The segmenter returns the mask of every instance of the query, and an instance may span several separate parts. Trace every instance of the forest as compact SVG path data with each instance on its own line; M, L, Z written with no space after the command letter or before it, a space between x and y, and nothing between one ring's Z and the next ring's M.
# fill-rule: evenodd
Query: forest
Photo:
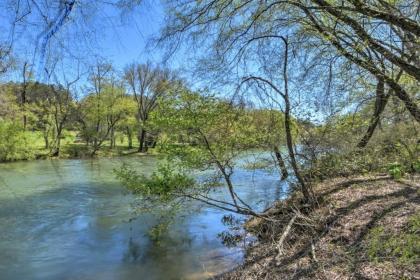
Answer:
M129 273L154 272L150 279L170 279L159 264L171 254L161 250L181 250L175 238L176 226L183 228L185 216L192 218L200 212L201 222L218 231L211 236L230 249L241 247L240 260L230 264L227 257L203 272L204 262L190 262L188 269L171 259L178 279L418 279L420 270L420 2L413 0L308 0L262 1L202 0L144 1L130 0L97 1L71 0L7 0L1 4L0 67L0 187L0 220L5 224L15 220L12 210L21 201L28 201L33 194L21 195L30 191L38 194L36 208L47 209L66 194L50 197L51 190L31 186L31 179L55 190L93 186L83 190L93 202L105 191L92 184L112 185L112 192L127 192L133 203L120 202L119 207L132 207L124 219L153 222L149 228L129 233L128 252L136 266L124 267L124 274L106 270L103 279L139 279ZM58 269L42 278L43 267L22 272L1 265L10 253L5 245L16 240L0 238L0 270L7 279L58 279L70 275ZM117 58L106 52L117 45L110 32L135 47L141 58L119 50ZM70 274L75 280L97 278L101 261L97 259L98 270L85 275L91 268ZM76 177L91 175L84 181L73 181L65 175L67 163L73 166ZM199 249L209 245L198 243L186 251L186 258L195 253L206 259ZM108 234L123 224L122 219L111 229L89 224L84 235L98 227ZM146 235L152 254L132 240ZM53 212L52 218L39 220L48 229L52 220L63 221L63 217ZM139 254L147 260L157 258L154 270L138 260ZM142 30L141 39L130 38L130 28ZM93 166L110 164L98 178ZM259 195L272 190L282 191L281 197ZM203 215L199 207L208 207L205 212L218 211L216 216ZM78 213L83 209L76 206L68 211ZM157 24L145 21L148 17L157 19ZM26 181L19 181L19 174L25 174ZM97 211L106 206L89 206ZM32 219L24 215L16 221ZM25 261L16 254L17 263ZM62 264L75 261L69 257ZM27 225L29 232L36 227Z

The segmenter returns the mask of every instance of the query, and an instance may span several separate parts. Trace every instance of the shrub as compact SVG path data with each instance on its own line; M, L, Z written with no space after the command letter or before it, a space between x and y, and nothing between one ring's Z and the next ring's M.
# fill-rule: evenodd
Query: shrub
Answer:
M388 172L391 176L392 178L396 179L400 179L404 174L404 167L400 164L396 162L389 165Z
M185 173L175 169L175 168L167 163L164 164L160 164L157 169L150 177L140 174L124 165L121 169L115 171L116 175L127 188L135 194L141 195L146 198L157 198L161 200L168 200L175 196L180 192L195 185L195 181Z
M311 128L301 134L301 144L298 150L303 156L308 178L318 178L322 179L339 176L343 176L358 175L373 172L388 173L395 178L399 178L406 173L420 172L420 143L418 133L420 126L416 123L409 122L402 119L393 124L382 122L380 127L378 127L366 147L360 148L358 145L367 128L367 123L363 123L366 119L357 114L355 118L351 117L335 118L330 122L325 125Z
M0 121L0 161L4 161L23 160L30 159L34 158L35 154L34 155L33 139L31 139L31 133L24 130L21 125L14 122L6 121Z
M389 174L395 179L399 179L407 172L420 172L420 160L415 160L416 154L410 156L405 153L401 146L395 145L389 145L387 146L368 147L362 150L338 151L333 151L327 152L322 155L314 162L309 163L305 171L309 178L318 178L322 179L340 176L348 176L358 174L363 174L373 172L385 172Z
M420 173L420 160L418 160L413 163L413 168L415 172Z

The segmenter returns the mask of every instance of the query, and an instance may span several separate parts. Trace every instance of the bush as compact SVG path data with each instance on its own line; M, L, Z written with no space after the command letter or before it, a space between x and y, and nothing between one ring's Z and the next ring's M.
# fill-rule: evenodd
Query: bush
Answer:
M399 178L406 173L420 172L420 143L418 133L420 126L416 123L402 119L394 123L390 123L382 122L380 127L378 127L367 145L363 148L357 147L366 131L367 127L366 118L356 114L355 118L346 116L339 118L335 118L330 122L325 125L307 129L301 136L301 144L298 150L303 156L308 179L317 178L322 179L339 176L343 176L358 175L373 172L387 173L395 178Z
M388 172L391 176L391 177L395 179L399 179L403 177L404 173L404 168L401 164L397 163L393 163L389 165Z
M33 144L33 141L31 141L31 132L25 131L21 125L17 123L8 121L0 121L0 161L7 161L22 160L33 159L35 156Z
M150 177L140 174L124 165L121 169L115 171L116 175L127 188L135 194L137 194L147 198L157 198L161 200L168 200L175 196L180 192L195 185L195 181L185 173L177 170L172 166L167 163L165 164L160 164L157 169Z
M317 178L322 179L340 176L347 176L363 174L374 172L388 173L395 179L401 178L405 173L416 172L420 172L420 161L415 159L417 156L417 151L410 156L405 153L405 148L398 145L380 145L376 147L368 147L362 150L339 151L327 152L320 156L317 161L309 163L305 173L310 178Z
M419 173L420 173L420 160L418 160L414 162L413 163L412 165L414 172Z

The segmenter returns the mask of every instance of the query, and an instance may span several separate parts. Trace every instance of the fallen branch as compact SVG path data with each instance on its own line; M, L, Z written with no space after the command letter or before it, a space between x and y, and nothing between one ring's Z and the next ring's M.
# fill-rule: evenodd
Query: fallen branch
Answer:
M315 251L315 245L313 241L313 239L311 239L311 247L312 259L314 262L318 262Z
M298 215L297 212L290 220L282 234L277 244L277 247L278 253L275 258L277 266L278 265L281 263L279 261L281 256L283 255L283 246L286 239L292 227L292 226L296 219Z

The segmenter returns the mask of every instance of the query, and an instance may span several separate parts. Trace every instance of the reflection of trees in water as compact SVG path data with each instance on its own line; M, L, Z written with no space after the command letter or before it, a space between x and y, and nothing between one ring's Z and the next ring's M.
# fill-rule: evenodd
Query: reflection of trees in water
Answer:
M134 241L132 237L130 237L129 240L128 244L128 248L124 255L123 260L125 262L135 262L139 260L141 256L141 248L140 244Z
M195 236L192 236L187 227L182 226L180 220L177 227L173 227L171 222L166 219L160 219L157 223L150 227L149 232L145 234L144 231L133 233L133 225L130 226L130 232L126 250L123 255L123 261L131 263L143 263L155 259L161 262L163 257L164 258L169 261L174 261L170 256L176 254L180 256L190 250ZM145 244L141 244L140 240L136 241L136 237L143 238L146 240ZM158 232L153 234L153 229L159 229ZM133 218L130 223L135 220Z
M236 261L241 258L243 250L247 243L252 241L250 237L240 230L241 216L225 216L217 211L215 212L206 205L190 201L187 206L180 209L171 209L160 207L146 213L136 212L136 218L129 219L133 228L130 232L123 258L124 262L149 265L156 262L167 267L179 267L184 261L190 263L196 261L210 266L218 262L222 259ZM235 178L236 182L244 188L241 193L251 203L256 205L260 208L265 209L271 201L284 197L288 188L286 182L278 180L277 174L239 169ZM202 233L201 222L195 220L202 215L206 216L207 220L203 221L204 227L213 226L209 219L214 221L218 228L222 224L220 231L211 236ZM211 194L217 197L222 197L227 194L217 189ZM189 259L194 252L199 253L201 258ZM250 182L261 188L260 189L249 187ZM217 243L225 245L212 250ZM142 230L134 230L138 225ZM194 230L197 226L201 230ZM207 215L216 215L211 218ZM203 247L209 249L203 251Z

